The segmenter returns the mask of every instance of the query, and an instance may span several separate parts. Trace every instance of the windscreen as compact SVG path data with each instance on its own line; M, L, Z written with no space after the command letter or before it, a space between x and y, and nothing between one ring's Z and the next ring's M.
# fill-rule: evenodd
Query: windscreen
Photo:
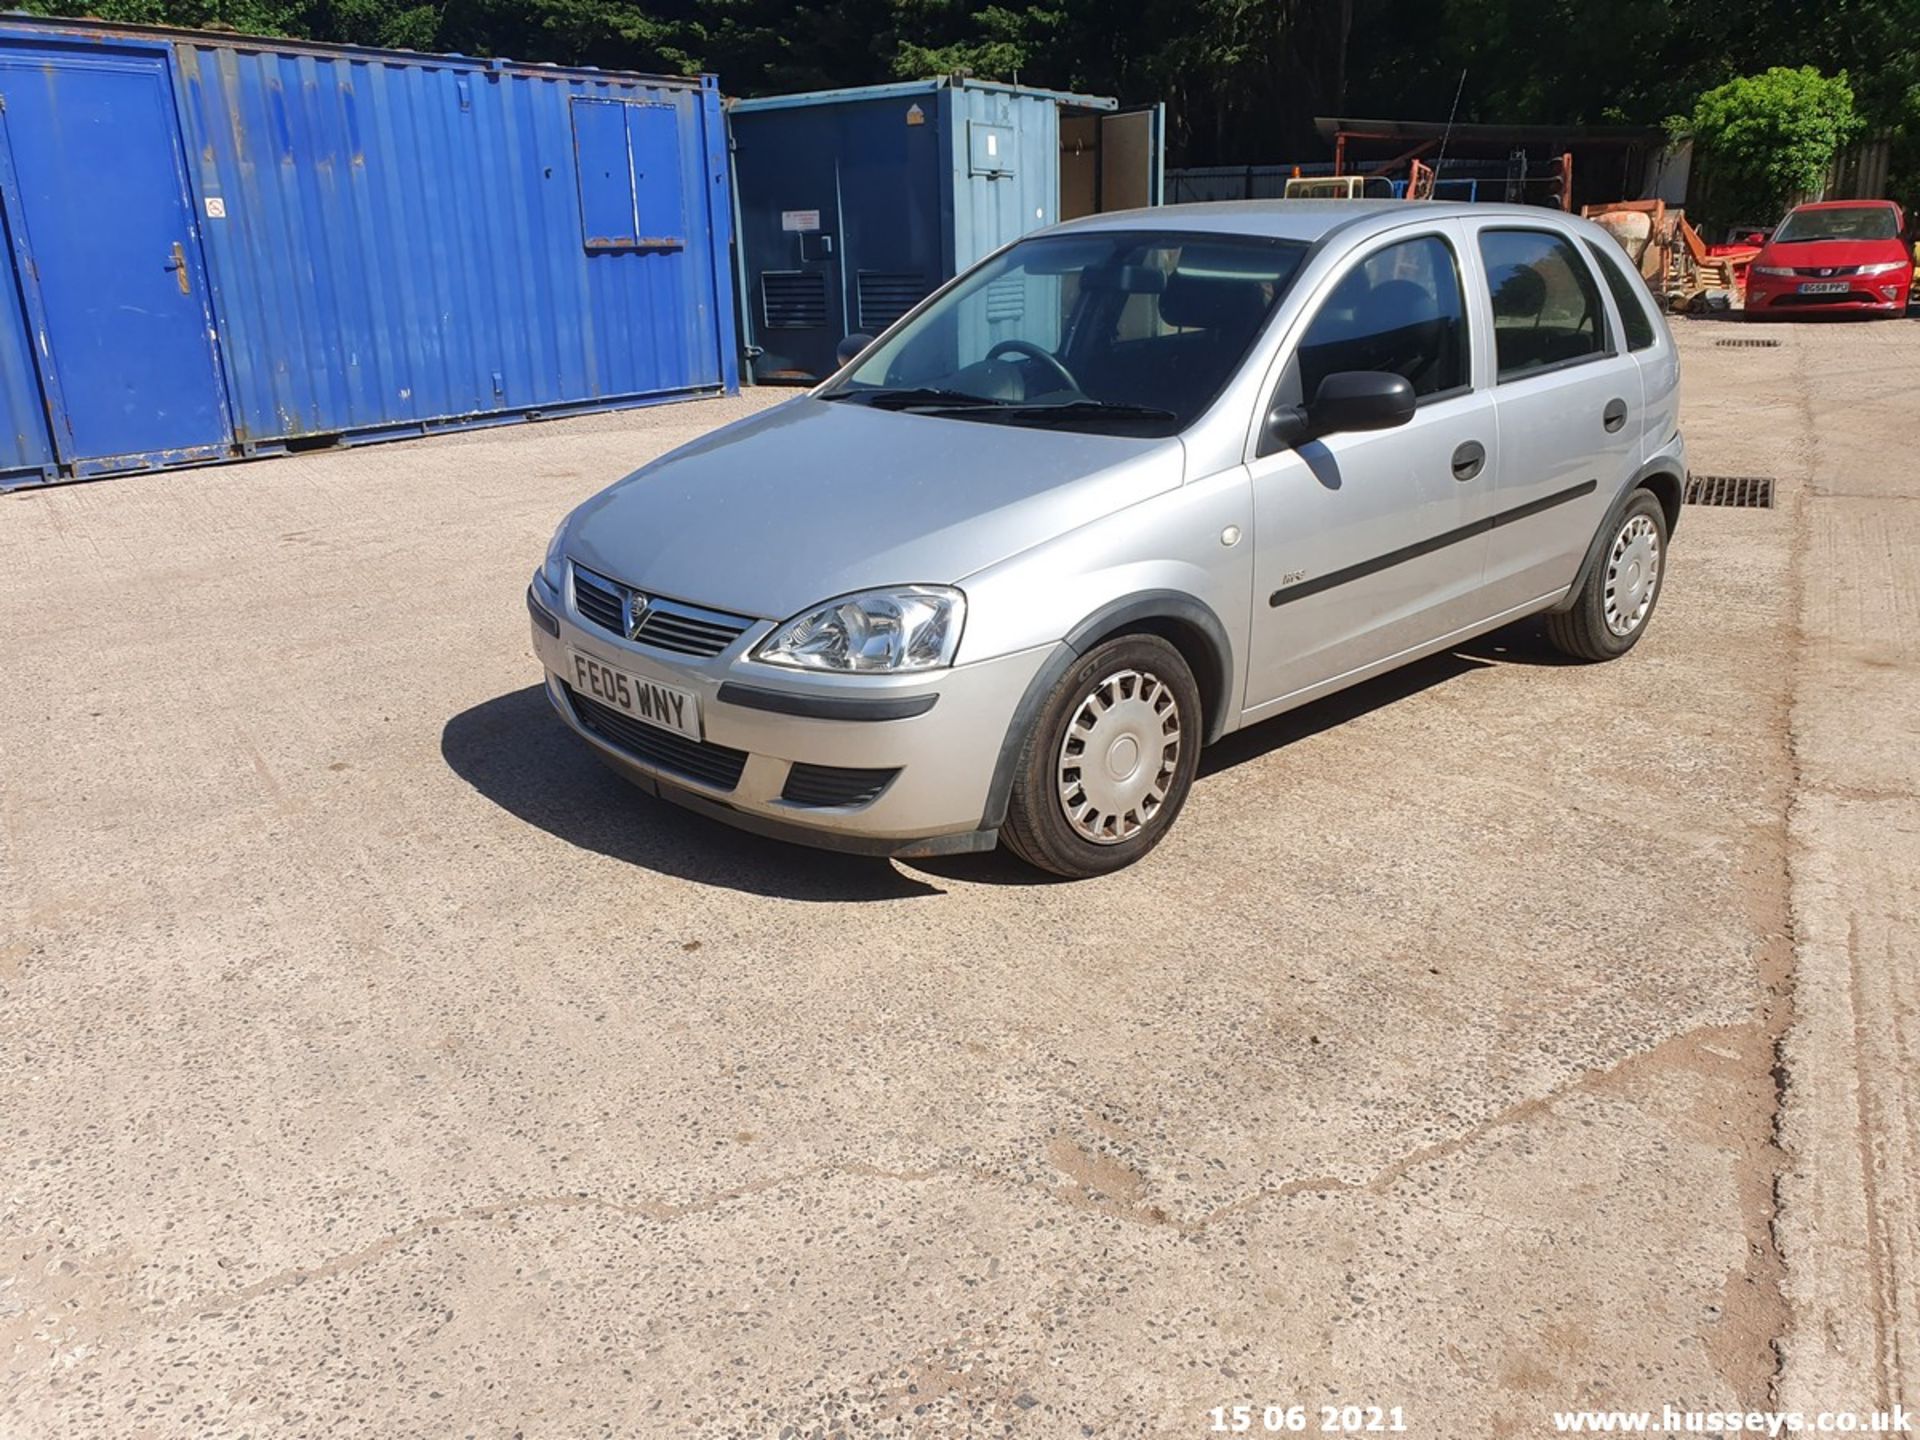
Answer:
M1889 206L1865 206L1829 209L1803 209L1792 212L1773 235L1775 243L1805 242L1823 240L1889 240L1899 238L1894 209Z
M1121 434L1172 434L1186 427L1212 403L1241 362L1301 263L1306 245L1262 237L1128 232L1036 236L983 263L863 358L823 398L991 423L1080 428Z

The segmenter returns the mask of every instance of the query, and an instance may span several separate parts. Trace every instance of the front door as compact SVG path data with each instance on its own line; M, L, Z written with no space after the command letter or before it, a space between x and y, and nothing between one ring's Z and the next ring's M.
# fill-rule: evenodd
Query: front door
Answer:
M41 376L60 459L83 473L95 462L121 457L194 458L224 452L230 433L164 57L19 47L0 50L0 193L33 327L42 339Z
M1474 384L1467 297L1454 229L1444 226L1387 241L1355 261L1319 304L1279 382L1275 402L1309 401L1326 375L1346 371L1386 371L1410 380L1419 403L1413 419L1399 429L1332 435L1253 459L1255 586L1247 701L1249 712L1283 709L1469 625L1478 614L1486 541L1486 509L1497 447L1491 395Z

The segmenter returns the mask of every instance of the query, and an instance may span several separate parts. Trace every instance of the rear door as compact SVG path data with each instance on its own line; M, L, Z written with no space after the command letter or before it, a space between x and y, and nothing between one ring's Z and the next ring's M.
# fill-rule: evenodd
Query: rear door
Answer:
M177 460L222 453L230 441L230 430L164 56L22 47L0 50L0 194L30 317L43 338L42 376L59 457L84 474L93 462L140 456Z
M1500 440L1487 553L1487 616L1533 607L1569 585L1611 502L1639 466L1645 417L1640 368L1621 343L1587 253L1574 235L1557 227L1503 218L1469 222L1487 280L1487 320L1495 343L1495 406Z
M1612 299L1622 341L1638 368L1642 394L1639 432L1641 439L1639 462L1659 451L1677 431L1679 383L1677 352L1665 322L1653 307L1651 291L1629 266L1627 256L1614 241L1588 239L1585 244Z

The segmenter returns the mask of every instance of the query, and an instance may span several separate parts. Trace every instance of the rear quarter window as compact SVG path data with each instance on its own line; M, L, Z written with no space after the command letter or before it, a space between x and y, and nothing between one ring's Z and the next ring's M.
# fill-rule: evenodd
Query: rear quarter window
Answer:
M1600 244L1588 240L1587 247L1594 258L1620 312L1624 336L1629 350L1636 351L1650 347L1655 342L1657 331L1647 307L1650 296L1643 282L1628 274L1624 261L1624 254L1609 254L1607 248L1612 242Z

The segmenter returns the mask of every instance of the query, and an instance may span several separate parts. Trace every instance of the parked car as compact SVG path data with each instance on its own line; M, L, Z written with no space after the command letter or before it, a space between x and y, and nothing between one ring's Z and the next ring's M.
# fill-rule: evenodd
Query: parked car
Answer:
M1804 205L1792 210L1768 239L1749 267L1745 307L1748 314L1777 316L1816 311L1842 311L1883 315L1904 315L1912 286L1913 260L1905 239L1905 219L1898 205L1888 201L1841 201Z
M1645 288L1598 226L1539 208L1416 202L1274 202L1180 206L1087 218L1021 239L947 284L816 389L676 450L581 505L559 528L526 596L549 699L567 723L640 786L745 830L895 857L1009 847L1040 868L1073 877L1115 870L1151 850L1183 808L1204 744L1370 677L1540 611L1555 645L1585 661L1621 656L1645 633L1659 596L1685 478L1675 347Z

